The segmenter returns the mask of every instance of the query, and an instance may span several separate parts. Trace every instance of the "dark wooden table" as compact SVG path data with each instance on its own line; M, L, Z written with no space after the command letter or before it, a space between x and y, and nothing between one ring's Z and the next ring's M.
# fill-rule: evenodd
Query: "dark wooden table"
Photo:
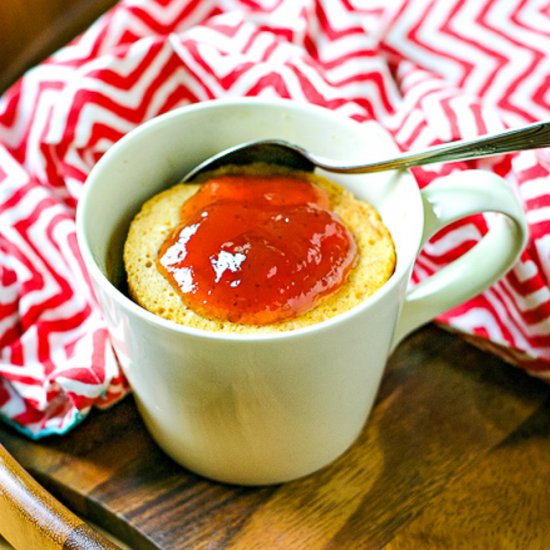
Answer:
M550 545L550 387L432 325L410 336L390 358L375 407L361 437L347 453L330 466L306 478L278 486L254 488L234 487L207 481L178 466L159 450L143 427L131 397L106 411L97 411L69 435L33 443L4 426L0 427L0 441L31 473L72 510L106 528L134 548L237 548L241 549L390 548L495 548L544 549Z
M0 92L4 91L28 69L39 63L46 57L63 46L86 28L98 17L115 4L116 0L0 0Z

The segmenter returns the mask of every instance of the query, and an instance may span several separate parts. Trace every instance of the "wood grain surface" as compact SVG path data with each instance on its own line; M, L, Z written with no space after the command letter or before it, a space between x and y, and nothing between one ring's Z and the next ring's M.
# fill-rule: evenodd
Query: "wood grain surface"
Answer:
M119 548L99 532L90 527L53 497L0 445L0 534L16 548L23 548L47 550L78 548L101 548L107 550Z
M550 546L550 432L550 395L548 386L432 325L415 333L399 347L389 361L375 407L359 439L348 452L331 465L306 478L278 486L251 488L229 486L204 480L177 465L160 451L146 432L130 397L108 411L96 412L69 435L32 444L7 427L0 427L0 439L14 456L66 505L119 537L132 548L208 549L417 548L500 548L542 549Z
M27 70L67 43L88 26L105 11L116 3L116 0L0 0L0 92L3 91Z

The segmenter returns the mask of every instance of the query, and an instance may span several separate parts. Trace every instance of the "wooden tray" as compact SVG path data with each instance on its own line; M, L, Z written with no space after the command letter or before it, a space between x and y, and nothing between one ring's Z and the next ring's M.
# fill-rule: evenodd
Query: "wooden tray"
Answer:
M33 443L6 427L0 427L0 439L9 451L56 496L77 513L97 523L134 548L240 548L244 549L381 548L543 548L550 543L550 459L550 403L548 386L432 325L415 333L399 347L390 359L373 413L356 444L332 465L306 478L279 486L255 488L234 487L207 481L179 467L159 450L143 427L131 397L107 411L95 412L80 426L66 436Z

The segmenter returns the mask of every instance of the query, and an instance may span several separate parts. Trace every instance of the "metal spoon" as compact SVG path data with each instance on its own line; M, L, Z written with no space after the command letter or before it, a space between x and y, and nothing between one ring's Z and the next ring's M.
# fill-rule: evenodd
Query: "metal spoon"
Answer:
M225 150L205 160L188 173L182 181L189 182L202 173L229 164L241 165L259 161L286 166L297 170L312 171L317 167L330 172L354 174L406 168L439 162L465 160L524 150L550 147L550 120L499 133L468 140L457 141L427 149L423 151L404 154L391 159L369 163L351 165L316 155L296 145L278 139L255 141L238 145Z

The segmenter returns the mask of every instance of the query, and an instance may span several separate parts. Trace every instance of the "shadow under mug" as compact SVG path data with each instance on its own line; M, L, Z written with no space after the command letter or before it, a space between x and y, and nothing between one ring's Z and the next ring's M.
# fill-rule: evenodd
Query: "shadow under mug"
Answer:
M324 174L375 206L393 236L397 254L396 270L387 284L361 304L335 318L291 332L255 335L228 334L197 330L165 320L136 305L125 295L121 252L129 222L145 200L175 182L200 161L229 146L255 139L278 138L291 141L322 155L352 162L392 156L397 150L388 135L375 122L358 123L327 109L287 100L250 98L209 101L176 109L136 128L114 145L91 171L77 210L77 238L123 372L128 379L148 430L164 451L188 469L218 481L249 485L279 483L300 477L324 467L348 449L362 429L371 410L389 354L399 341L415 328L485 289L511 268L528 239L522 206L504 180L489 172L470 169L441 178L420 191L409 172L393 172L365 175ZM413 265L423 244L438 230L456 220L478 212L488 212L489 231L473 249L411 290L408 284Z

